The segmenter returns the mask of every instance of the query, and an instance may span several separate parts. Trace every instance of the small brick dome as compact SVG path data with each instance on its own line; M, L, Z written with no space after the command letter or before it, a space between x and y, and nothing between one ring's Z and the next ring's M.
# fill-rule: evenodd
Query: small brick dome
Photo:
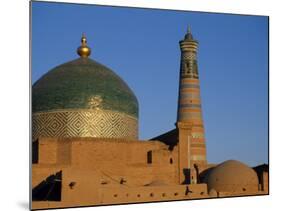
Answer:
M258 188L258 179L257 175L253 169L249 167L245 164L235 160L229 160L220 164L213 169L211 171L208 175L206 179L209 191L213 189L214 190L218 192L240 192L247 191L255 189L257 192Z

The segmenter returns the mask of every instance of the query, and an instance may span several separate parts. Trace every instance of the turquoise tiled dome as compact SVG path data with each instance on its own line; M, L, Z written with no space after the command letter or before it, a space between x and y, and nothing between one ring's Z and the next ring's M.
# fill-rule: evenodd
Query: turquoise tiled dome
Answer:
M138 102L136 97L132 91L124 81L120 77L107 67L87 57L80 57L78 59L65 63L54 68L44 75L37 81L34 84L32 88L32 108L33 112L48 111L66 109L88 109L93 107L91 106L96 106L100 109L115 111L127 114L134 117L138 118Z

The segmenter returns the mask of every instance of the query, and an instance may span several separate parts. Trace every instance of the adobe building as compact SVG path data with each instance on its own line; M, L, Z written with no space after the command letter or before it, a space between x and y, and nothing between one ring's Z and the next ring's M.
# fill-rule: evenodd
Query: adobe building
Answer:
M87 45L86 36L82 36L81 45L77 50L79 58L56 67L40 78L32 88L32 209L130 203L154 201L162 201L246 195L268 194L268 165L257 166L253 169L238 161L229 160L217 165L208 163L206 157L206 148L200 96L200 88L197 55L198 43L193 37L189 29L183 40L180 41L181 59L179 83L177 121L174 129L149 140L138 140L138 101L133 92L123 80L111 70L105 66L89 58L91 50Z

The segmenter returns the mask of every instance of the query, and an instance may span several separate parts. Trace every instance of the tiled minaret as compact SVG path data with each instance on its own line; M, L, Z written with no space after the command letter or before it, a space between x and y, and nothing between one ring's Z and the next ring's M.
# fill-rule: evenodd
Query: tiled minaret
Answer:
M178 102L177 125L179 132L179 183L196 183L198 179L198 168L203 165L206 165L206 150L204 134L204 129L201 106L200 93L200 87L198 70L197 57L198 42L192 36L190 28L188 28L188 31L183 40L180 41L181 55L180 75L179 82L179 95Z

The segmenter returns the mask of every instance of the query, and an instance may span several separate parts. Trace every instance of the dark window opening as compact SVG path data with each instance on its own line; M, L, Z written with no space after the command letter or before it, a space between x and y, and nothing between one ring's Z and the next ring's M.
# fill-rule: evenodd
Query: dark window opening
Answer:
M150 164L152 163L152 151L151 150L147 152L147 163Z
M61 201L62 181L62 171L60 171L55 174L50 176L43 181L38 185L32 189L32 201Z
M173 164L173 160L174 159L170 158L170 164Z

